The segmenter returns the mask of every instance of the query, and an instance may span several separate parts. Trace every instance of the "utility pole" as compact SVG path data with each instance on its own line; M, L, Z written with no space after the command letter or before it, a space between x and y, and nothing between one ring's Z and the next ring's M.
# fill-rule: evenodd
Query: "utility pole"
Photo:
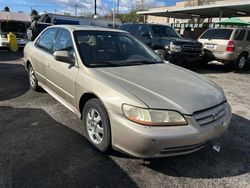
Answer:
M75 16L77 16L77 11L78 5L76 3L75 8Z
M117 15L119 18L119 12L120 0L117 0Z
M94 15L97 15L97 4L96 0L94 0Z

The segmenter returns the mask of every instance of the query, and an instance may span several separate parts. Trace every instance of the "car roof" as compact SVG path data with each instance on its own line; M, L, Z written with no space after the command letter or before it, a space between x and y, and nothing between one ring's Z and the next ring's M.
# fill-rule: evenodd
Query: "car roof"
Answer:
M166 26L171 27L171 26L167 24L163 24L149 23L126 23L122 25L145 25L154 26L152 25L161 26Z
M108 28L97 26L80 25L79 25L53 25L55 26L50 26L50 28L54 28L52 27L59 28L63 28L73 31L101 31L116 32L120 32L125 33L127 32L115 29Z
M224 28L223 27L219 28L210 28L207 30L216 30L221 29L234 30L239 29L250 30L250 28L244 27L246 28L242 27L237 28L235 27L228 27Z

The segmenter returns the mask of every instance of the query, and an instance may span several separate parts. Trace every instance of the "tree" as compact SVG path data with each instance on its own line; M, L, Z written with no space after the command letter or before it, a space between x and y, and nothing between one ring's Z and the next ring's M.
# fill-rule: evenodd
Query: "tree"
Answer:
M6 6L5 8L4 6L4 11L9 12L10 12L10 10L8 6Z
M31 15L38 16L38 12L34 9L31 11Z
M37 21L39 18L40 17L38 13L34 8L31 12L30 16L32 21L33 23L33 21Z
M139 10L130 10L132 11L126 14L120 14L119 16L120 20L124 23L130 23L139 22L143 22L144 20L143 15L139 15L135 13Z

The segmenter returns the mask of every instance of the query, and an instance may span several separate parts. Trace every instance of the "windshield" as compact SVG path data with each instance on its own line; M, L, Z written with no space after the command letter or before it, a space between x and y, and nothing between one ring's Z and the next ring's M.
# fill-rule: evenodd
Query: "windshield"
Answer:
M26 33L26 27L25 23L21 22L11 21L6 22L8 21L4 22L1 22L1 31L4 32L8 33L9 32L15 32Z
M209 40L214 39L226 40L230 39L230 37L232 33L233 30L231 29L210 29L206 31L205 30L204 34L201 35L200 39L211 39Z
M156 37L180 37L180 35L172 28L168 26L158 25L152 25L152 28L154 33Z
M76 41L82 60L86 66L92 67L111 66L126 66L147 64L162 63L164 61L151 50L136 39L128 34L124 33L117 32L97 31L75 31L74 33Z

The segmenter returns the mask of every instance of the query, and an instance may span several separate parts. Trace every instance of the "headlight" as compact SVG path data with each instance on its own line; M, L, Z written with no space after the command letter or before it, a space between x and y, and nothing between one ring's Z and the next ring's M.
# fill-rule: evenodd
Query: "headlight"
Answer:
M183 125L187 125L187 122L183 116L179 113L174 111L146 109L133 106L125 104L124 105L123 103L122 108L124 114L127 118L128 119L139 124L151 126L170 126Z
M173 44L173 42L171 42L170 45L170 51L173 52L182 52L182 46Z

